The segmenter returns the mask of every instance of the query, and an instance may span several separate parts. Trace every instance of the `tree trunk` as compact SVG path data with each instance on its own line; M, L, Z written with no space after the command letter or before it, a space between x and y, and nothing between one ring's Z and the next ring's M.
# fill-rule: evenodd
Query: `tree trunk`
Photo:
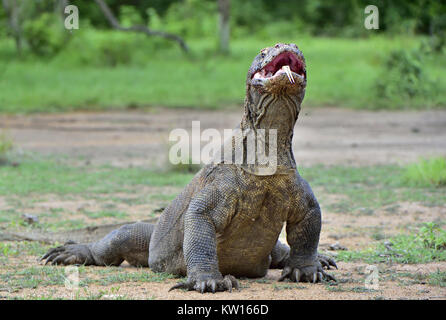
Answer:
M57 14L59 14L62 19L62 21L64 21L66 16L65 15L65 7L66 7L70 4L68 0L57 0L55 3L55 10Z
M8 26L16 44L16 48L19 55L21 54L22 48L22 32L20 22L20 9L17 0L4 0L2 1L5 12L8 17Z
M219 22L219 51L224 54L228 54L229 52L230 29L229 16L230 18L230 0L218 0Z

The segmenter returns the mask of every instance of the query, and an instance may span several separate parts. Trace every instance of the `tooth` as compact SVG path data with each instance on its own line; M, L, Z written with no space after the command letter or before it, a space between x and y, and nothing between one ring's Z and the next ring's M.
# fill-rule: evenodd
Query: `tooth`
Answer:
M283 68L287 75L290 82L291 83L295 83L294 79L291 72L290 67L288 65L284 65L286 66L283 66Z

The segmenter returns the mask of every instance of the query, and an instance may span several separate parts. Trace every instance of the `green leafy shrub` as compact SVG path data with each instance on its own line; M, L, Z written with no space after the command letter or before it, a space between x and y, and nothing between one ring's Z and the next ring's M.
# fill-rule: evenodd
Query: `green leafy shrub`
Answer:
M120 9L120 13L119 16L121 24L125 27L129 27L135 25L139 25L144 24L143 20L137 9L135 7L126 5L122 5L119 9Z
M129 45L129 41L124 38L118 39L103 39L98 45L98 49L99 59L104 66L109 66L113 67L119 65L125 65L131 63L131 55L128 49Z
M431 33L430 38L427 43L429 50L435 53L442 53L446 46L446 11L442 14L433 14L433 19L431 27Z
M215 37L217 33L217 11L216 2L211 2L196 0L184 0L186 1L176 2L171 5L162 19L165 31L167 31L185 37Z
M262 0L254 0L252 1L233 1L231 4L231 32L232 36L239 38L250 36L258 32L263 30L264 27L275 22L272 18L271 11L270 13Z
M436 270L438 271L429 274L428 281L429 279L429 284L436 286L445 287L446 287L446 272L443 271L443 272L438 269Z
M60 17L53 13L44 12L37 18L28 20L24 25L23 32L30 49L35 55L42 56L53 56L59 52L69 39L67 31L64 28Z
M435 158L426 159L422 158L416 163L411 164L407 166L403 178L404 182L410 185L421 186L434 186L438 187L446 185L446 159L443 157L433 157Z
M426 223L421 227L417 237L423 244L427 248L432 248L435 250L446 250L446 231L442 230L436 223L430 222L431 223Z
M394 103L386 105L389 107L394 106L398 106L409 103L416 98L424 98L427 102L431 100L430 98L436 94L437 90L435 83L429 78L424 69L425 58L423 50L419 49L414 50L400 49L391 52L385 61L383 70L377 79L375 84L376 94L379 99L384 100L380 102L392 101Z
M387 262L410 263L424 263L436 261L446 261L446 231L442 229L435 223L426 223L413 235L400 235L393 237L386 241L379 242L376 247L358 251L340 251L337 259L345 261L351 261L362 260L371 263Z
M136 33L119 32L112 30L95 30L85 27L76 31L68 44L53 60L54 63L61 66L71 66L82 67L86 66L103 67L111 67L135 65L140 66L144 65L153 58L156 53L167 48L176 47L175 43L159 37L148 37L144 34ZM87 24L87 21L82 24Z

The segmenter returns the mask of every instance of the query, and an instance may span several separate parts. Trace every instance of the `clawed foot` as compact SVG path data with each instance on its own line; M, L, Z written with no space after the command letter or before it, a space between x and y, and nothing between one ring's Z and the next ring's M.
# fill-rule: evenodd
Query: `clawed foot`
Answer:
M288 266L283 269L282 274L279 281L283 281L287 278L294 282L311 282L313 283L325 281L337 281L334 277L324 271L322 265L318 263L308 266L301 267L297 267L293 268Z
M51 262L52 265L65 265L86 264L84 265L92 264L94 261L91 255L89 248L84 244L77 244L74 242L70 241L61 246L50 249L45 255L41 257L40 261L46 260L45 265Z
M317 258L320 263L323 266L321 267L328 269L326 270L330 270L331 265L337 269L339 269L338 268L334 259L331 257L324 255L318 253L318 254Z
M220 279L215 279L215 277L202 277L201 276L202 280L194 280L185 282L181 282L175 285L168 290L170 291L176 289L185 289L190 291L195 290L201 293L210 292L214 293L218 291L227 291L232 292L233 287L239 291L239 286L238 282L235 277L227 274L224 278Z

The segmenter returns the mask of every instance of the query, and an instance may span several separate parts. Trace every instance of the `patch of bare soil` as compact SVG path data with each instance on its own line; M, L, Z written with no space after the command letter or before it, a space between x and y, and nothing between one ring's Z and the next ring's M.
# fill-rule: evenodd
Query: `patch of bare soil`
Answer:
M401 203L396 207L392 208L390 212L384 208L376 209L372 214L360 215L352 215L348 213L337 213L325 211L322 205L323 217L323 231L321 234L320 247L327 250L331 244L339 243L342 246L350 250L357 250L369 247L377 238L381 240L399 234L404 233L409 234L414 232L421 223L444 220L446 216L446 206L432 207L428 207L415 203Z
M169 292L170 287L177 283L179 279L170 279L153 282L131 281L102 284L95 283L80 287L79 291L74 291L62 285L48 285L35 288L17 288L10 290L0 288L0 299L22 298L31 299L38 299L47 298L80 299L84 298L95 299L187 299L195 300L210 299L218 300L222 299L249 300L263 299L272 300L294 300L323 299L327 300L364 299L446 299L446 292L443 288L421 281L416 282L406 276L407 272L422 275L439 270L446 271L445 265L440 263L434 263L418 265L406 265L378 266L378 281L376 287L367 287L366 280L369 274L365 273L367 265L359 263L347 263L339 262L339 270L329 271L340 281L337 285L326 283L311 284L307 283L278 282L281 270L270 270L263 279L239 279L240 290L235 290L231 293L227 292L209 293L203 294L193 291L174 290ZM101 279L106 276L100 273L106 271L107 267L86 267L79 277L80 281ZM35 257L23 257L15 261L11 260L10 269L36 266ZM125 264L120 267L119 273L131 274L141 272L141 269L134 268ZM63 267L57 267L63 273ZM150 269L144 269L149 273Z
M115 223L120 223L124 221L135 221L144 220L157 216L171 201L158 199L152 196L157 194L170 195L174 196L180 193L182 189L177 187L163 187L141 186L137 192L129 193L121 192L102 194L95 194L88 198L77 195L59 195L55 194L35 195L28 197L27 201L21 201L20 197L14 196L10 196L6 197L0 196L0 211L15 210L20 217L19 212L33 215L38 218L39 223L47 225L57 224L58 230L64 226L60 222L78 221L84 226L101 225ZM66 228L70 229L71 224L67 223ZM20 208L16 205L20 202Z
M240 122L242 110L221 110L217 111L199 110L189 110L155 109L149 112L128 111L124 112L92 113L75 113L23 116L0 116L0 128L9 130L17 145L24 150L48 154L68 155L77 159L81 157L89 162L128 166L129 164L155 166L165 163L167 158L169 133L172 129L181 128L191 132L192 121L200 121L200 129L214 128L220 131L235 128ZM320 108L312 109L304 106L296 126L293 144L297 161L299 165L333 164L365 165L404 162L416 160L419 156L438 155L446 155L446 111L409 111L399 112L383 111L377 112L348 110L336 108Z

